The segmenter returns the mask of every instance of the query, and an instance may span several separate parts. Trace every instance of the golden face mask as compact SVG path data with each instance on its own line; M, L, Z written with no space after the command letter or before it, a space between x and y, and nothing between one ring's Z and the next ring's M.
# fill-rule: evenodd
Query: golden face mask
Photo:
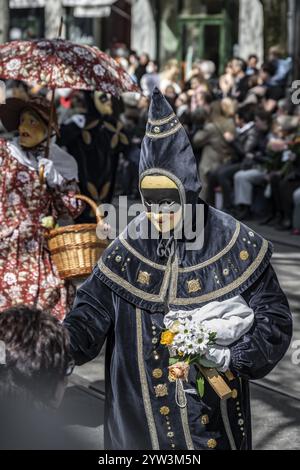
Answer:
M37 113L33 111L30 110L22 112L20 119L19 129L19 140L21 146L27 148L31 148L35 147L45 140L47 136L48 131L47 126Z
M94 103L96 108L100 114L105 115L112 115L113 113L111 96L102 92L98 91L94 92Z
M163 233L169 232L175 229L179 225L182 220L182 211L180 195L177 185L168 177L161 175L145 176L141 182L141 191L145 207L147 211L147 216L157 230Z

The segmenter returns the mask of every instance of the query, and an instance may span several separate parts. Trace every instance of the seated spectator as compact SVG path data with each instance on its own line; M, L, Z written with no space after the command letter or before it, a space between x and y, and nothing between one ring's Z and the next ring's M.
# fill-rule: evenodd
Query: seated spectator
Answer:
M243 59L239 58L234 58L232 61L232 72L234 80L233 86L231 90L231 97L235 99L240 103L244 101L248 92L249 88L248 77L246 73L247 69L247 63Z
M140 85L141 81L141 78L147 73L146 70L150 60L149 55L146 53L142 53L139 58L139 62L135 71L135 75L137 79L138 84Z
M189 113L190 107L190 98L187 93L183 92L177 98L175 103L176 111L177 116L180 118L186 114Z
M200 76L196 76L191 79L191 88L188 92L189 97L190 95L191 101L190 106L191 112L194 112L197 108L202 106L203 104L203 96L204 94L209 92L209 89L207 81Z
M168 61L160 75L160 89L163 94L165 94L166 89L169 85L173 86L176 94L179 95L181 92L181 88L178 83L179 74L180 70L178 61L176 59L172 59Z
M242 166L241 170L234 174L234 198L235 204L238 209L237 217L241 220L243 220L251 218L251 207L253 200L253 190L255 186L265 184L265 177L267 170L265 164L267 159L266 152L272 121L272 116L263 110L256 112L255 119L255 124L256 134L255 145L253 145L251 151L246 154Z
M293 221L293 234L296 235L300 235L300 185L299 188L294 192L293 197L294 206Z
M232 61L229 61L225 69L225 73L219 78L219 85L221 96L222 97L226 97L230 96L230 93L234 85L234 79L232 65Z
M215 73L216 71L216 66L214 62L210 60L203 60L200 64L200 69L204 79L205 79L208 85L209 89L213 95L216 99L219 95L218 78Z
M249 55L247 63L247 68L246 72L247 76L257 75L258 73L258 64L259 60L257 55L256 54L253 54Z
M52 315L33 308L22 306L17 306L4 311L0 316L0 338L2 350L2 363L0 367L0 449L17 448L55 448L64 444L56 439L58 438L55 416L51 409L58 408L63 398L66 385L66 378L73 370L73 362L69 354L68 333Z
M268 56L268 60L274 63L275 67L275 73L272 77L270 83L275 86L279 86L284 88L287 84L287 80L290 73L292 69L292 58L290 57L284 59L283 56L284 55L281 47L277 45L273 46L269 49Z
M261 100L262 105L266 111L272 113L276 111L278 101L284 97L284 87L278 85L272 84L271 79L275 75L276 71L276 65L272 62L267 62L262 65L259 75L259 85L252 90Z
M279 116L276 121L272 136L269 141L268 148L273 154L273 164L267 176L270 185L272 209L269 218L264 222L275 224L276 228L283 230L289 230L292 228L293 206L293 197L294 191L300 186L300 154L299 143L297 137L299 122L298 116Z
M233 158L227 162L214 172L209 175L210 184L212 188L214 187L221 186L223 197L223 207L225 211L233 211L233 178L235 173L241 169L244 158L249 152L250 154L257 144L257 132L254 123L254 110L252 106L248 105L238 109L235 119L236 121L236 135L233 133L228 131L224 133L224 138L231 147L233 155Z
M176 111L176 107L175 105L177 97L176 90L175 92L175 87L172 85L168 85L165 89L164 95L169 103L172 107L174 111Z
M212 112L209 120L204 126L202 130L198 130L193 137L193 147L197 152L202 149L201 162L200 160L199 170L201 177L202 187L201 198L210 203L210 199L214 199L213 188L209 188L209 175L214 172L224 164L233 159L233 151L231 147L224 138L224 133L228 132L235 133L235 128L233 116L234 114L234 104L229 98L225 98L221 102L217 101L212 104Z

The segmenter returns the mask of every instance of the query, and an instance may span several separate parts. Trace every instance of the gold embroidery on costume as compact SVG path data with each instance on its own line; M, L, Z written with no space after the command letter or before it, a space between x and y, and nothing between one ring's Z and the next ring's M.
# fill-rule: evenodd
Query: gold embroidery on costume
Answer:
M256 270L259 266L263 260L268 250L268 244L267 240L264 240L261 248L256 258L251 265L247 268L243 274L234 281L226 286L216 290L200 296L191 298L177 298L173 301L174 305L187 305L191 304L204 302L212 300L222 296L236 289L248 279Z
M179 273L183 272L185 273L194 271L205 267L210 265L221 258L223 255L230 251L230 250L236 242L239 235L241 226L239 222L237 221L236 220L236 225L234 233L231 239L227 245L221 251L211 258L196 265L191 266L184 268L179 268Z
M154 386L155 396L158 397L164 397L168 395L168 391L167 384L159 384L156 386Z
M216 440L214 439L209 439L207 442L207 447L212 449L215 448L216 448L217 444Z
M136 296L146 301L159 302L163 302L169 281L171 275L172 276L170 290L170 296L169 303L176 305L188 305L196 303L201 303L216 299L223 296L236 289L246 281L257 269L259 267L268 251L269 246L267 240L264 240L257 256L254 260L241 275L232 282L221 288L192 298L191 297L187 298L176 297L176 293L178 281L178 272L186 271L184 269L178 268L178 264L174 263L171 271L169 262L166 266L159 265L159 269L165 271L164 276L159 294L154 294L148 293L136 287L110 270L104 263L102 258L99 260L98 265L101 271L111 280Z
M155 139L160 139L174 134L183 127L179 121L174 127L163 132L158 133L154 133L147 131L145 135L150 138Z
M249 259L249 255L248 251L244 250L242 250L239 255L241 260L243 261L247 261Z
M155 263L145 257L132 247L131 246L124 237L124 235L122 232L119 237L119 239L123 246L129 251L137 258L141 260L143 262L147 264L156 269L158 269L164 271L166 270L166 266L165 265L161 265L157 263Z
M170 413L170 411L169 407L165 406L164 406L160 408L160 414L166 416Z
M156 120L148 119L148 122L152 125L161 125L166 124L172 120L172 119L176 117L175 113L173 113L168 116L164 118Z
M124 288L139 298L153 302L162 302L167 288L170 272L170 266L167 266L166 272L162 284L161 289L159 294L153 294L145 292L135 287L130 283L113 272L105 265L101 257L98 263L99 269L111 280L117 284Z
M157 379L160 379L162 377L163 373L163 371L161 369L157 368L158 369L154 369L152 372L152 376Z
M148 384L145 367L143 349L143 339L141 309L136 309L136 316L137 338L137 351L139 372L142 391L143 402L149 430L153 450L159 450L159 442L152 409Z
M140 271L138 275L137 282L143 285L149 285L150 283L150 277L151 277L150 273L149 273L145 271Z
M201 422L203 425L207 425L209 423L209 419L208 415L203 415L201 418Z
M193 293L197 292L201 290L201 285L199 279L195 279L187 281L187 289L188 293Z

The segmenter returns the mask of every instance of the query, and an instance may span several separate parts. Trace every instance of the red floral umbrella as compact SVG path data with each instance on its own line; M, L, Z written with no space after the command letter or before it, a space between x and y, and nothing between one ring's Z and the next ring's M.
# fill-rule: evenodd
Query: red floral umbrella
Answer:
M113 59L96 47L81 45L62 39L41 39L29 41L14 41L0 45L0 78L20 80L30 84L37 84L46 88L68 88L84 90L99 90L117 96L126 91L137 91L137 87L123 68Z
M48 129L48 137L45 153L46 159L49 153L50 135L54 109L54 94L56 88L68 88L82 90L99 90L117 96L126 91L135 91L139 89L123 68L112 58L95 47L76 44L70 41L59 39L41 39L29 41L13 41L0 45L0 78L20 80L30 84L52 89L51 106L51 111ZM58 37L60 37L63 23L63 18L61 21Z

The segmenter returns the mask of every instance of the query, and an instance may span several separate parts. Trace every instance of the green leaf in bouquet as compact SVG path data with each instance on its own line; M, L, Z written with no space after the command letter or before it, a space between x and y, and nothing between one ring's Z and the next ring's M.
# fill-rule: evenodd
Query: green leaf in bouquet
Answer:
M177 357L170 357L169 360L169 366L170 366L177 363L178 362L182 360L182 358L180 358L176 356Z
M204 378L201 376L200 375L197 379L196 383L197 385L197 391L200 397L202 398L204 395Z

